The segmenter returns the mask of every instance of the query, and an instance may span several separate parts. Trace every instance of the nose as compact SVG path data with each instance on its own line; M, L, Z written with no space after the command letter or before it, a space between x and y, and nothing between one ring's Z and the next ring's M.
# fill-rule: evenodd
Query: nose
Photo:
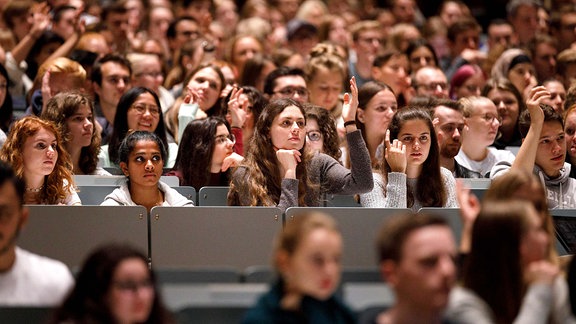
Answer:
M292 132L299 131L300 129L298 124L295 120L295 122L293 122L291 130Z
M146 162L145 169L147 171L153 171L154 169L154 165L151 160L149 160Z
M127 84L124 80L123 78L120 78L117 84L117 87L123 89L127 86Z
M502 109L502 110L506 109L506 107L503 101L500 101L498 105L498 109Z
M454 131L454 132L452 136L453 139L459 139L461 136L461 134L459 130L458 129L457 127Z
M427 64L426 58L425 57L421 57L420 60L420 65L422 66L426 66Z
M56 154L56 152L55 148L50 145L51 146L48 146L47 152L47 156L51 158Z
M421 144L419 140L418 139L414 140L414 141L412 145L413 150L419 150L421 146Z
M451 257L447 257L442 259L440 266L441 268L441 272L447 277L453 277L455 274L455 265Z

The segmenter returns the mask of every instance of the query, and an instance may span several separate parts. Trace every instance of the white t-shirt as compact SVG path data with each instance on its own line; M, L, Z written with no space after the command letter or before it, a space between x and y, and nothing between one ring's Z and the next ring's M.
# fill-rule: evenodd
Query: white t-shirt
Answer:
M466 155L462 149L460 150L458 154L455 158L458 163L462 166L470 170L481 173L485 177L487 177L493 166L498 162L503 161L507 161L511 163L515 160L515 156L512 152L505 150L499 150L493 147L488 147L488 153L485 159L479 161L475 161L471 159Z
M56 260L34 254L16 246L16 259L12 268L8 271L0 274L0 305L21 306L56 306L60 304L74 284L74 280L67 266L61 262Z

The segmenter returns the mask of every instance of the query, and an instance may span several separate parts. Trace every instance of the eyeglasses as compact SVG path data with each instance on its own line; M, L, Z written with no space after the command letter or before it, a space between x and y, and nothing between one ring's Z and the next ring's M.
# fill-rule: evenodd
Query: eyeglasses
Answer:
M139 104L135 104L137 105L132 105L131 108L135 110L139 115L143 115L147 110L152 116L158 117L160 113L160 111L159 107L151 105Z
M161 72L142 72L135 75L137 77L144 76L148 76L154 78L162 77L163 75L163 73Z
M113 283L114 287L122 291L135 293L140 289L152 289L153 285L150 279L149 279L138 282L134 281L121 281L115 282Z
M375 43L380 44L384 42L379 38L373 37L369 37L363 38L365 37L361 37L357 39L359 40L357 41L368 43L366 44L371 44Z
M307 97L308 95L308 90L304 87L293 87L289 86L281 89L277 91L274 91L274 93L278 93L286 97L292 97L296 94L300 97Z
M487 123L493 123L495 119L500 124L502 123L502 119L499 115L495 115L487 113L485 114L479 115L475 115L480 117Z
M229 140L234 146L236 139L234 135L233 134L229 134L227 135L219 135L215 137L215 143L218 145L227 144Z
M322 138L322 134L318 131L308 131L306 135L309 141L316 142L321 140Z
M424 84L418 84L414 86L417 87L422 87L427 89L428 90L433 91L439 88L442 90L447 90L448 88L448 87L447 83L441 82L434 82L436 83Z
M121 82L119 81L123 81L124 84L129 84L130 82L130 77L128 76L120 77L122 76L110 76L106 78L107 81L113 84L117 84Z

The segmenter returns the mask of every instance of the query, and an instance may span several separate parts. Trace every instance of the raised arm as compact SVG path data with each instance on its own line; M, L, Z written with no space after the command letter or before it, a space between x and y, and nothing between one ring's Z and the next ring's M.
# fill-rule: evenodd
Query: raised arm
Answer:
M532 173L536 157L538 143L542 129L544 120L544 113L540 107L541 101L551 96L549 92L544 86L539 86L533 88L529 93L529 97L526 103L530 116L530 127L525 138L524 138L521 146L512 165L511 169L521 170L528 173Z

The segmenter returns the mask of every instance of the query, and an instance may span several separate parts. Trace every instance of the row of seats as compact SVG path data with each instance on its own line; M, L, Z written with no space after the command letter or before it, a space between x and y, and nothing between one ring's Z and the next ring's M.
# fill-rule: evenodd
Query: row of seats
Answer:
M153 266L165 268L216 266L228 266L240 270L253 265L270 265L273 238L285 222L289 222L298 214L305 211L321 211L332 215L340 225L345 244L343 260L343 266L370 267L376 265L376 256L373 243L383 220L405 209L346 207L290 207L284 216L276 207L154 207L149 215L143 206L46 206L30 205L30 219L19 240L19 246L62 261L72 268L78 267L88 252L104 242L115 241L128 242L147 252ZM557 243L559 253L563 255L571 252L570 248L576 241L574 226L576 210L552 210L560 234L565 233ZM446 217L458 241L462 226L458 208L424 208L430 212Z

